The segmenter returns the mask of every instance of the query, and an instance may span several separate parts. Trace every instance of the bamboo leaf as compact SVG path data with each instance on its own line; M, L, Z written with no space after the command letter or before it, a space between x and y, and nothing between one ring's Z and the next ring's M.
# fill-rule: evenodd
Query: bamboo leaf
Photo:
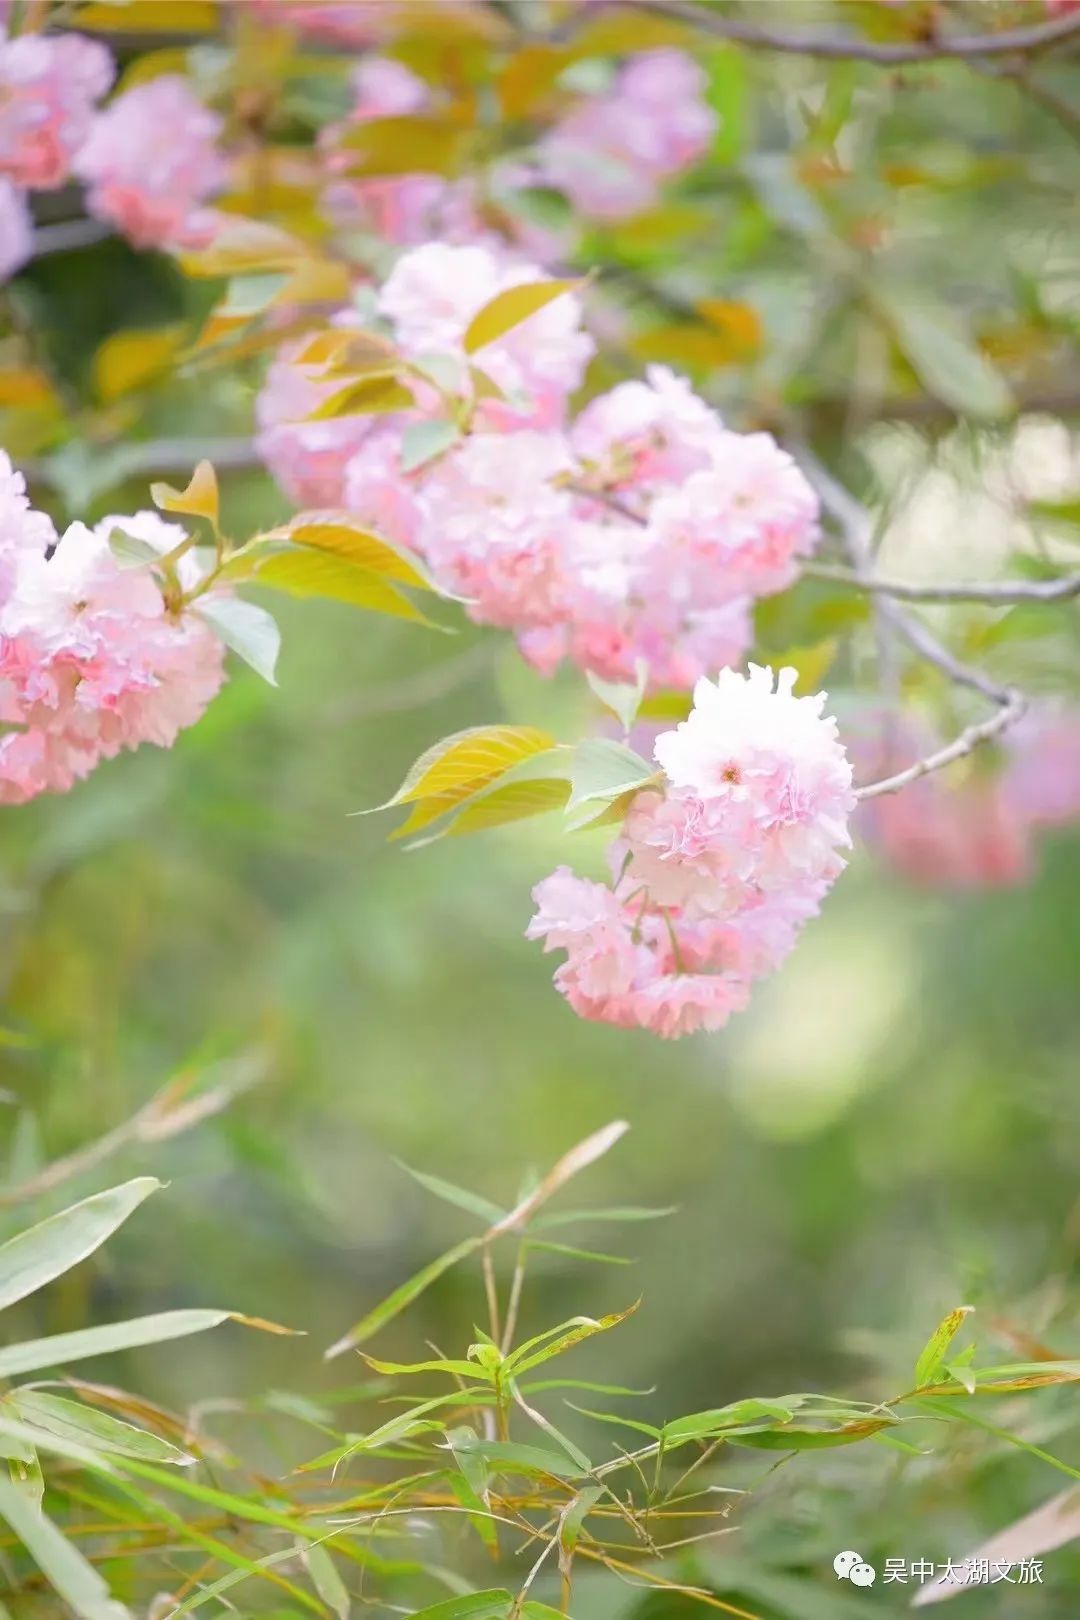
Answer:
M66 1398L35 1390L15 1390L0 1405L0 1412L9 1408L26 1423L62 1439L72 1439L91 1448L148 1461L184 1466L194 1463L196 1458L155 1434Z
M133 1212L161 1183L153 1177L141 1177L94 1195L62 1211L0 1245L0 1310L31 1294L91 1255Z
M955 1308L937 1326L918 1358L915 1369L915 1383L918 1388L930 1384L944 1363L948 1349L967 1316L972 1312L973 1307L964 1305Z
M435 1280L454 1265L478 1249L482 1241L481 1237L471 1237L447 1251L412 1276L369 1312L325 1352L325 1359L330 1359L364 1342L409 1305Z
M185 1309L151 1315L111 1324L46 1337L0 1348L0 1378L10 1378L24 1373L57 1367L93 1356L172 1340L208 1330L230 1320L264 1330L283 1333L287 1330L227 1311L204 1309Z
M48 1517L36 1509L24 1493L9 1479L0 1474L0 1514L59 1596L81 1620L130 1620L129 1611L120 1603L113 1600L103 1579Z

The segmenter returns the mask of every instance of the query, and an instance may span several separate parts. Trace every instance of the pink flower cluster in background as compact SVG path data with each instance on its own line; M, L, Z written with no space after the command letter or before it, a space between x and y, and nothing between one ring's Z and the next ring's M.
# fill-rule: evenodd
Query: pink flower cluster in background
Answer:
M633 681L638 660L645 660L652 686L689 687L702 673L742 660L751 642L750 610L755 598L786 588L818 539L818 500L797 466L769 435L732 433L684 379L659 366L593 400L572 420L568 401L580 383L594 344L581 327L581 299L565 293L468 358L462 343L472 317L503 289L543 279L540 271L483 247L430 243L402 255L377 298L399 350L437 379L414 384L415 409L376 418L361 415L319 422L300 419L334 388L287 360L273 368L260 403L260 449L293 498L346 507L363 521L420 552L445 590L465 599L474 620L514 630L523 654L545 674L564 658L607 679ZM471 430L420 466L409 465L410 429L447 413L447 390L471 409Z
M707 80L704 72L684 51L663 48L633 57L622 67L610 92L583 100L539 142L538 169L545 182L563 191L583 216L615 222L645 211L657 202L662 183L693 164L706 152L719 124L716 115L704 99Z
M1041 830L1068 824L1080 816L1080 714L1073 707L1038 704L1004 738L995 758L978 755L946 770L922 777L901 791L869 800L860 809L858 827L889 865L917 884L954 889L1013 886L1030 880L1035 868L1037 835ZM907 717L894 726L889 759L879 749L858 748L871 775L884 775L908 758L924 757L940 744L928 727Z
M179 731L197 721L223 681L223 648L215 635L200 617L171 613L154 574L146 566L122 567L110 547L110 533L118 527L164 556L185 540L185 530L149 512L104 519L93 529L74 522L59 539L49 518L30 507L23 480L0 451L0 787L0 803L19 803L47 791L66 791L104 759L145 742L170 747ZM198 566L190 553L178 560L181 577L190 587L198 578Z
M138 247L185 245L197 230L199 205L224 185L225 166L217 150L221 121L201 105L185 78L167 74L119 94L104 110L98 105L112 84L116 69L106 45L76 33L5 35L0 27L0 280L9 277L31 256L30 191L55 189L75 177L87 183L87 211L113 225Z
M841 870L854 800L852 772L832 719L822 716L826 696L794 697L795 672L751 666L748 677L724 669L716 682L699 680L688 720L657 738L658 785L637 793L609 855L612 884L599 884L561 867L533 891L538 908L526 934L566 953L554 983L580 1016L671 1037L720 1027L747 1003L753 981L776 970Z

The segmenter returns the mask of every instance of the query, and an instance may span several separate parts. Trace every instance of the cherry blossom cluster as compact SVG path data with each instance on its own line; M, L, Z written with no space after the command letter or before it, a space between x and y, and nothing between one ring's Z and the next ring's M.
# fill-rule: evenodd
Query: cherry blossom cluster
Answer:
M223 647L206 622L168 602L159 579L148 567L122 567L109 542L116 528L164 559L187 544L185 529L150 512L104 519L93 529L75 522L59 538L49 517L30 508L23 479L0 453L0 803L20 803L46 791L66 791L104 759L145 742L171 747L179 731L198 720L223 681ZM199 583L201 570L191 551L172 564L178 585L189 590Z
M657 738L653 755L659 768L657 783L636 794L608 856L613 880L605 886L560 867L533 890L537 908L526 935L567 953L554 983L580 1016L669 1037L719 1028L748 1002L752 982L776 970L844 866L839 850L849 844L848 821L855 805L851 768L832 720L821 713L827 696L794 697L795 672L750 665L748 677L725 669L716 681L698 680L690 718Z
M891 867L918 884L955 889L1013 886L1028 881L1035 871L1037 835L1043 830L1068 824L1080 816L1080 713L1068 705L1045 703L1036 705L1004 738L996 757L977 756L947 770L920 778L902 791L869 800L859 809L859 829ZM888 774L891 756L918 757L932 752L938 741L926 725L909 718L889 727L891 754L855 746L873 775Z
M221 120L203 106L182 74L166 74L119 92L107 106L100 105L114 81L116 70L110 51L101 42L76 33L6 35L0 23L0 278L7 278L30 257L32 235L28 193L59 188L73 178L85 183L87 211L123 233L138 247L177 246L204 239L211 225L199 205L225 184L226 169L217 147Z
M346 507L364 522L420 552L445 590L464 599L474 620L514 630L525 657L546 674L564 658L609 680L632 680L642 659L654 686L688 687L704 672L741 661L750 644L753 599L786 588L818 539L817 497L796 465L769 435L731 432L685 380L660 366L595 398L573 419L568 406L593 350L578 295L565 293L468 357L464 337L475 314L504 289L542 280L541 270L484 247L430 243L402 255L377 296L377 308L399 353L417 368L413 408L387 415L304 420L341 385L286 358L272 368L259 405L261 451L294 500ZM418 467L410 464L411 433L450 407L468 420L455 441Z

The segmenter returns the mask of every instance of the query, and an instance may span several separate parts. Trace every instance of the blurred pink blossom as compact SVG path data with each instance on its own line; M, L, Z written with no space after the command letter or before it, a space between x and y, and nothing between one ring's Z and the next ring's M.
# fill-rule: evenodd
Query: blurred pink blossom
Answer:
M115 70L109 50L99 42L74 33L50 35L26 34L13 38L0 38L0 174L29 189L51 189L62 185L71 174L73 159L90 132L95 102L109 89Z
M91 213L114 224L136 247L183 246L204 236L198 206L225 185L227 170L216 145L222 129L221 120L198 100L185 78L167 73L120 94L94 121L88 137L75 159L75 170L88 187L87 206Z

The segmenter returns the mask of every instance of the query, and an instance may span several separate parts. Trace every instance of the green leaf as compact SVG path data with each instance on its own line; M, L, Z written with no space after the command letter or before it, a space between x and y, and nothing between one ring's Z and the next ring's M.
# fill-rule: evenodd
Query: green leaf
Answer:
M557 1242L534 1239L528 1239L524 1245L530 1252L537 1251L554 1254L587 1262L626 1266L636 1263L632 1257L585 1249Z
M612 800L628 790L642 786L657 776L656 768L623 744L609 739L591 738L579 744L574 754L571 779L571 793L566 810L571 811L581 804Z
M804 1427L793 1424L774 1429L729 1431L725 1436L732 1444L759 1449L796 1451L831 1448L855 1443L873 1436L899 1420L882 1415L874 1418L865 1418L830 1429Z
M428 625L432 624L402 591L382 576L355 566L341 557L319 551L305 545L273 552L253 563L251 576L253 583L278 589L301 598L320 597L351 604L371 611Z
M966 1318L974 1308L966 1305L955 1308L940 1322L918 1357L915 1369L915 1383L918 1388L931 1383L943 1364L950 1345Z
M442 739L417 759L394 795L377 809L382 809L455 792L466 784L485 785L494 781L518 762L553 747L554 739L545 731L529 726L492 725L473 727Z
M643 1433L653 1439L658 1440L662 1438L662 1431L655 1426L639 1420L626 1418L618 1414L605 1413L581 1406L574 1402L566 1401L567 1405L580 1414L594 1420L617 1426L631 1429Z
M386 1376L414 1375L430 1372L438 1372L457 1377L477 1378L483 1376L485 1371L481 1364L472 1361L444 1358L418 1363L399 1363L382 1361L364 1354L362 1360L375 1371Z
M565 1352L580 1342L615 1327L637 1311L640 1305L639 1300L621 1312L610 1313L598 1319L583 1317L571 1319L557 1328L527 1341L506 1359L506 1371L516 1377Z
M433 1282L446 1271L479 1248L483 1240L479 1237L470 1237L438 1257L408 1279L368 1313L325 1352L325 1359L330 1359L364 1342L409 1305Z
M606 1207L558 1212L542 1216L533 1223L535 1229L552 1229L580 1222L623 1223L665 1218L678 1212L678 1206L659 1207L653 1208L648 1207L626 1206L622 1207Z
M129 1611L120 1603L113 1600L103 1579L51 1521L34 1507L17 1485L0 1473L0 1514L59 1596L80 1620L130 1620Z
M979 1369L974 1373L975 1395L1016 1393L1039 1388L1080 1382L1080 1361L1041 1361L1036 1362L1009 1364ZM955 1395L957 1391L950 1385L928 1385L915 1392L921 1397L935 1395L939 1393Z
M212 626L225 644L272 686L277 685L275 671L281 640L278 625L270 613L258 605L233 597L210 595L198 600L191 610Z
M581 289L584 284L581 279L565 279L521 283L503 290L486 303L473 318L464 335L464 350L470 355L519 326L563 294Z
M312 512L300 513L288 524L261 537L266 540L283 539L337 556L356 567L409 587L437 594L442 594L421 559L407 548L360 525L345 512Z
M82 1330L50 1336L0 1348L0 1378L10 1378L20 1374L55 1367L93 1356L167 1341L205 1331L233 1318L235 1313L220 1310L188 1309L156 1314Z
M1027 510L1032 516L1071 528L1080 527L1080 499L1074 498L1059 501L1043 500L1033 500L1028 503Z
M317 1593L341 1620L347 1620L351 1610L351 1604L349 1594L328 1550L317 1543L308 1543L302 1550L303 1559Z
M110 551L122 568L140 567L152 562L160 562L162 555L161 551L136 535L129 533L117 524L111 531L108 542Z
M664 1425L663 1433L666 1441L671 1444L692 1440L708 1439L730 1428L743 1426L761 1421L767 1424L790 1421L801 1402L797 1396L786 1400L749 1398L732 1403L720 1408L687 1415Z
M478 1592L459 1595L434 1605L413 1612L408 1620L499 1620L509 1613L513 1601L510 1592L504 1589L491 1589Z
M399 467L404 475L416 470L442 454L458 441L461 432L454 423L446 420L430 420L410 424L403 432Z
M185 1466L196 1462L195 1457L152 1433L66 1398L35 1390L16 1390L0 1404L0 1413L9 1408L28 1424L63 1439L71 1439L89 1448L154 1462Z
M153 1177L141 1177L86 1198L11 1239L0 1248L0 1311L36 1291L92 1254L161 1183Z
M440 1178L415 1169L400 1160L395 1160L399 1167L433 1195L478 1216L488 1224L500 1220L505 1212L492 1202L466 1189L460 1188Z
M957 411L979 420L995 421L1010 415L1014 409L1014 400L1003 378L972 341L955 316L948 311L931 307L922 291L893 291L878 295L901 348L926 390Z
M629 732L634 723L643 698L648 677L648 666L644 660L638 659L635 664L636 680L634 684L607 682L590 671L586 671L586 679L591 689L598 698L619 720L625 732Z
M493 1471L500 1474L521 1473L527 1476L548 1475L558 1478L578 1478L584 1469L568 1455L548 1448L506 1441L490 1441L476 1436L475 1443L459 1444L454 1450L467 1451L483 1458Z

